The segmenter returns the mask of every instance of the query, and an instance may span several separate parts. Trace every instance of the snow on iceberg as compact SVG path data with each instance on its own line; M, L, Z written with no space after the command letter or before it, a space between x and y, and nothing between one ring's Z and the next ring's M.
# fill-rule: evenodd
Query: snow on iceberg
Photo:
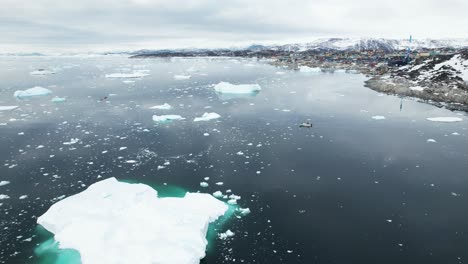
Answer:
M299 67L299 71L305 73L322 73L321 68L317 67L300 66Z
M6 111L13 110L19 107L17 106L0 106L0 111Z
M188 193L182 198L158 198L158 192L145 184L134 184L119 182L114 178L110 178L91 185L84 191L59 201L50 207L48 211L38 218L37 222L55 235L55 240L59 242L59 247L79 250L82 264L97 263L103 264L124 263L148 263L171 264L175 263L192 264L198 263L204 257L207 244L206 236L209 223L213 222L228 211L228 205L208 194L196 193Z
M168 110L172 109L172 106L166 103L162 104L164 105L158 105L150 107L150 109L166 110Z
M245 84L235 85L228 82L220 82L214 86L215 91L219 93L236 94L246 94L257 93L262 90L259 84Z
M25 90L21 90L15 91L14 96L15 97L19 99L30 98L28 97L46 96L51 94L53 92L48 89L38 86Z
M150 74L142 72L135 72L131 73L118 73L106 74L105 77L108 78L139 78L143 77L150 76Z
M152 117L153 121L158 122L165 122L175 120L183 120L186 119L179 115L163 115L159 116L157 115L153 115Z
M209 113L207 113L205 112L201 117L197 117L192 121L196 122L203 121L208 121L214 119L216 119L222 117L218 114L213 112Z
M459 122L463 121L463 119L458 117L434 117L430 118L427 118L428 121L437 122Z

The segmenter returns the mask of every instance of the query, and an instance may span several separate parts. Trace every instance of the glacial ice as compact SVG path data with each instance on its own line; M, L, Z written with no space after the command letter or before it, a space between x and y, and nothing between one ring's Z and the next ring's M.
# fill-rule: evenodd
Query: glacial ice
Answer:
M152 117L153 121L158 122L166 122L174 120L183 120L186 119L179 115L163 115L157 116L159 115L153 115Z
M256 93L262 90L259 84L245 84L235 85L228 82L220 82L214 86L215 91L219 93L234 94L247 94Z
M37 222L55 235L55 240L59 242L59 247L73 249L79 251L82 263L98 263L103 264L126 263L137 263L182 264L191 264L198 263L204 257L207 244L206 236L208 224L225 214L228 209L227 205L208 194L194 193L188 193L182 198L158 198L157 191L144 184L134 184L119 182L113 177L91 185L84 191L59 201L50 207L48 211L38 218ZM226 232L226 238L234 234Z
M172 109L172 106L166 103L162 104L164 105L158 105L150 107L150 109L166 110L168 110Z
M118 73L106 74L105 77L108 78L139 78L149 76L152 74L141 72L134 72L132 73Z
M19 107L17 106L0 106L0 111L6 111L13 110Z
M428 121L437 122L459 122L463 121L463 119L458 117L430 117L432 118L427 118Z
M46 96L51 94L53 92L48 89L38 86L24 90L19 90L15 91L14 96L15 97L19 99L23 99L33 97L42 96Z
M222 117L218 114L213 112L209 113L206 113L206 112L200 117L196 117L194 120L194 122L204 121L208 121L214 119L216 119Z

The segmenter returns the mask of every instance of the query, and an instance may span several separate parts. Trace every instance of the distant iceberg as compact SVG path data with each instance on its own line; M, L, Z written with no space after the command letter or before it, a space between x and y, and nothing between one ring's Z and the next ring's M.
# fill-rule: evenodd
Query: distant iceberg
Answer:
M108 78L139 78L149 76L152 74L141 72L134 72L132 73L118 73L106 74L105 77Z
M174 120L183 120L186 119L179 115L163 115L157 116L159 115L153 115L152 117L153 121L158 122L166 122Z
M56 74L56 72L55 71L40 69L30 72L31 75L47 75Z
M145 184L134 184L119 182L114 178L110 178L91 185L84 191L59 201L50 207L48 211L37 219L38 224L54 234L54 238L59 244L60 248L78 250L82 263L98 263L103 264L126 263L133 263L137 262L143 264L157 263L162 264L196 264L206 255L205 251L208 243L206 237L209 223L213 222L226 213L228 209L228 205L209 194L195 193L188 193L182 198L158 198L158 192Z
M427 118L427 120L434 122L459 122L463 121L463 119L458 117L434 117L430 118Z
M19 99L23 99L33 97L42 96L46 96L51 94L53 92L48 89L41 87L37 86L32 88L22 91L24 90L19 90L14 93L14 97L18 98Z
M256 93L262 90L259 84L245 84L235 85L228 82L220 82L214 86L215 91L219 93L236 94L249 94Z
M172 106L166 103L162 104L164 105L158 105L150 107L150 109L166 110L168 110L172 109Z
M309 73L320 73L322 72L321 68L317 67L300 66L299 65L299 70L300 72Z
M6 111L13 110L19 107L17 106L0 106L0 111Z
M189 75L174 75L174 79L177 80L186 80L191 78L191 76Z
M196 117L194 120L194 122L204 121L208 121L214 119L216 119L222 117L218 114L213 112L209 113L206 113L206 112L200 117Z

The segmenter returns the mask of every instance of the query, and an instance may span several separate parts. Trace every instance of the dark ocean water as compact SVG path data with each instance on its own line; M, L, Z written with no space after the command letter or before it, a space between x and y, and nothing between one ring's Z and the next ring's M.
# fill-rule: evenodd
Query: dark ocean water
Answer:
M341 73L310 74L289 71L253 61L214 59L137 60L120 57L38 57L34 58L6 57L0 61L0 105L19 105L17 110L0 112L0 180L11 183L0 187L0 193L10 197L0 201L0 263L39 263L34 250L45 238L38 233L36 221L60 196L68 196L82 191L95 182L109 177L158 186L166 184L194 192L209 192L231 190L242 197L238 204L253 211L247 217L229 219L223 226L235 232L235 238L228 240L211 239L208 254L203 263L415 263L465 263L468 256L468 210L468 120L464 113L452 112L406 98L382 95L363 87L365 76ZM263 91L253 96L220 96L211 87L221 81L237 84L259 83ZM15 100L13 92L40 85L53 91L53 95L29 100ZM145 70L152 75L127 83L122 79L105 78L105 74ZM152 114L179 114L187 120L159 124L152 121ZM438 123L426 121L426 117L453 116L465 119L457 123ZM205 112L217 112L222 118L205 122L192 122ZM33 77L30 72L39 68L54 69L57 74ZM148 107L165 103L174 106L170 111L153 110ZM66 97L67 101L59 104L50 102L52 96ZM299 128L299 124L308 120L314 124L312 129ZM190 80L174 80L176 74L192 75ZM199 184L206 177L210 177L208 188L201 188ZM73 138L80 139L75 145L63 145ZM385 116L385 120L375 120L371 116ZM223 186L214 185L220 181L224 182ZM137 160L132 165L126 160Z

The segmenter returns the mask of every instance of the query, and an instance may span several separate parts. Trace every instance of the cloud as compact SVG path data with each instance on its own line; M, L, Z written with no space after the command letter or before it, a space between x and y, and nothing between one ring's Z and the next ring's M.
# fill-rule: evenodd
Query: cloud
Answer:
M414 0L410 1L398 0L350 0L232 0L228 1L200 0L84 0L77 1L65 0L2 0L2 9L0 9L0 42L4 45L20 47L60 49L91 47L118 47L125 49L132 47L160 48L164 46L187 46L191 43L208 46L250 42L298 40L330 36L363 36L397 38L403 38L410 34L420 38L459 38L468 37L465 32L468 25L468 18L463 11L468 9L468 2L457 0Z

